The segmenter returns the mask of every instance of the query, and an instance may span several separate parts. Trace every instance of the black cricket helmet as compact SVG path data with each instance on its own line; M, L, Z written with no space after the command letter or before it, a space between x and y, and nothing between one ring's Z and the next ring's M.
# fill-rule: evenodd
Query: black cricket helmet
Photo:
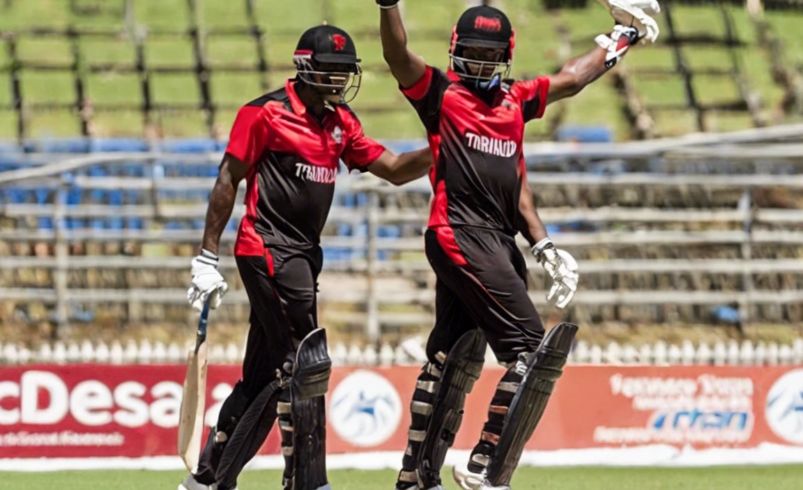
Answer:
M321 25L309 29L301 36L294 54L293 60L298 72L298 78L305 83L313 87L329 101L335 103L347 103L352 101L359 91L361 84L362 72L353 39L346 31L331 25Z
M474 82L478 88L493 88L504 78L508 77L512 63L515 44L515 32L508 18L501 10L488 6L478 6L467 9L462 15L454 27L450 50L450 67L462 80ZM481 48L500 49L504 50L504 54L500 60L483 60L465 56L466 48Z

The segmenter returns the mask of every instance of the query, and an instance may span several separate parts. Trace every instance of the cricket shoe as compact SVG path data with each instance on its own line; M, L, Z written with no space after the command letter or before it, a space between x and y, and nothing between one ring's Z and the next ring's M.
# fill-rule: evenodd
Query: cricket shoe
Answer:
M472 473L464 463L463 465L457 465L452 468L452 473L454 481L464 490L480 490L484 481L484 475L481 473Z
M178 490L217 490L217 485L213 484L211 485L207 485L197 482L192 474L190 474L185 478L183 482L178 485ZM233 490L237 490L236 486Z
M192 474L189 474L178 487L178 490L214 490L214 485L205 485L197 482Z

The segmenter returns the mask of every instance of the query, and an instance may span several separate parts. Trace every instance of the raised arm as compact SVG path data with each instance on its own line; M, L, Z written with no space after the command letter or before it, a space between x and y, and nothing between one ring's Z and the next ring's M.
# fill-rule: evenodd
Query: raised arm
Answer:
M550 83L547 100L547 104L576 95L584 88L598 79L619 62L631 45L636 44L640 33L634 28L617 25L610 36L598 36L597 41L600 46L579 57L569 60L556 75L550 76Z
M398 4L400 0L376 0L380 8L380 32L384 58L388 64L393 75L403 88L410 88L423 77L426 70L426 65L423 59L410 51L407 46L407 34L403 22Z
M396 155L388 151L386 151L373 163L367 168L369 172L395 185L402 185L426 175L433 163L432 152L428 147L417 151L404 153L400 155Z

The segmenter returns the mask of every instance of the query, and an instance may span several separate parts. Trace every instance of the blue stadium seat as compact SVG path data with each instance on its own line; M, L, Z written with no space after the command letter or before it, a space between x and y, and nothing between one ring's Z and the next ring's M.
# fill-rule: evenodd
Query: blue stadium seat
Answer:
M218 143L214 140L197 138L199 139L189 139L169 140L162 142L161 147L162 151L169 153L202 153L217 152Z
M49 139L34 141L29 141L25 143L23 148L26 153L33 153L37 152L48 153L87 153L90 147L90 143L88 139L84 138L76 138L74 139Z
M38 229L48 231L53 230L53 219L49 217L39 217L38 220Z
M81 203L82 199L82 189L73 187L68 191L67 196L67 205L70 206L76 205Z
M582 143L611 143L613 139L611 130L605 127L587 126L563 126L557 130L557 141L572 141Z
M336 228L336 232L337 236L351 236L352 234L352 228L350 224L346 223L339 223Z
M122 167L122 175L126 176L135 177L145 177L146 171L146 165L141 163L131 162L133 163L124 164Z
M94 165L96 166L89 167L87 172L89 176L94 177L104 177L109 175L108 169L101 165Z
M149 150L149 147L146 141L139 139L110 138L108 139L95 139L91 141L89 149L92 153L103 152L145 152Z
M34 190L34 192L36 199L36 203L41 205L42 204L46 204L48 198L51 193L50 189L46 187L39 187Z
M123 205L123 191L119 190L108 191L108 204L115 206L119 206Z
M131 230L140 230L144 229L143 220L140 218L127 218L125 228Z
M107 229L114 230L122 230L124 227L124 221L122 217L115 217L109 219L107 225Z
M226 229L226 231L231 231L236 232L238 229L238 220L236 219L230 219L228 223Z
M228 140L225 140L221 141L216 141L215 144L215 150L219 152L225 152L228 145Z

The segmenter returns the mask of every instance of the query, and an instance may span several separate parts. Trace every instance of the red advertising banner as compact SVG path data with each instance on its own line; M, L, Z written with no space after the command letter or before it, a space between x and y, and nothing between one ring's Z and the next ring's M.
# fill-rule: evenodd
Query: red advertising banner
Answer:
M678 366L674 367L568 366L557 387L548 408L528 448L542 450L667 444L679 447L755 447L765 442L803 447L803 369L792 367L736 367ZM0 458L147 456L174 455L184 367L172 365L115 366L84 365L0 367ZM407 409L419 370L415 367L365 368L335 368L328 393L328 453L353 453L363 451L400 451L405 448L409 414ZM501 369L487 369L466 402L466 415L454 447L470 449L479 436ZM213 366L209 369L206 422L214 425L221 404L240 375L238 366ZM274 430L260 453L277 455L279 448L278 434Z

